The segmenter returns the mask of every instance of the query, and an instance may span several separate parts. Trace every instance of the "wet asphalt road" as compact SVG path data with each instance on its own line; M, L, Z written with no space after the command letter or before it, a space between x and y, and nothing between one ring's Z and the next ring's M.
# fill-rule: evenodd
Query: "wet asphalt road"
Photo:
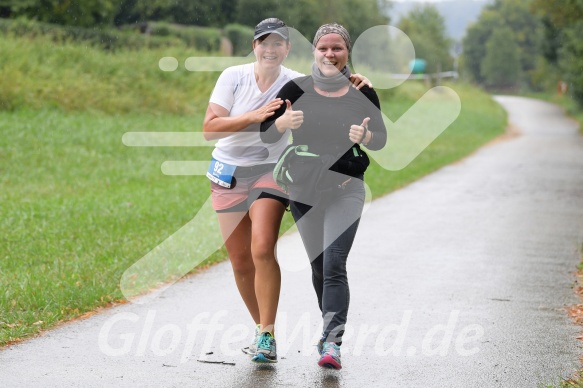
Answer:
M509 112L509 120L523 135L490 144L471 156L372 203L364 215L349 262L351 307L343 351L343 371L320 370L313 345L321 324L306 257L297 234L283 237L278 248L282 271L282 292L276 333L280 359L276 365L256 366L239 350L251 337L251 323L236 290L229 263L223 263L170 287L163 295L145 304L127 304L63 326L36 338L0 351L0 387L52 386L255 387L532 387L555 384L578 369L582 346L576 338L580 329L572 324L563 308L578 301L572 290L583 238L583 138L577 134L577 126L552 105L522 98L502 97L496 98Z

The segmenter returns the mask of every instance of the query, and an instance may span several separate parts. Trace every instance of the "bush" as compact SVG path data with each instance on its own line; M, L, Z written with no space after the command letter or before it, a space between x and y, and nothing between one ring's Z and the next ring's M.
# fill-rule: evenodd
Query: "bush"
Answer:
M193 26L188 26L158 22L148 22L148 28L152 36L171 36L181 39L187 46L195 48L200 51L211 52L216 52L220 50L221 40L221 31L217 28Z
M559 65L562 71L563 76L565 80L569 85L571 94L580 107L583 107L583 73L581 70L583 66L583 38L583 21L579 21L565 29L563 40L563 45L559 51Z
M230 24L225 27L224 31L226 36L231 42L233 46L233 56L247 56L250 52L252 50L252 46L254 31L252 28L238 24Z

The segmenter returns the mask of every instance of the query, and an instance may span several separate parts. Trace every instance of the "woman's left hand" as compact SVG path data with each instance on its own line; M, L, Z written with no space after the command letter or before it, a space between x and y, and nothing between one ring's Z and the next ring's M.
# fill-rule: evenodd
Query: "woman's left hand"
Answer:
M368 127L368 123L371 119L367 116L363 121L361 125L351 125L349 133L349 138L351 142L358 144L363 143L367 143L367 134L368 130L364 129Z
M372 84L369 79L364 76L360 74L356 73L357 74L352 74L349 79L351 81L352 85L358 89L361 89L366 84L369 88L373 88Z

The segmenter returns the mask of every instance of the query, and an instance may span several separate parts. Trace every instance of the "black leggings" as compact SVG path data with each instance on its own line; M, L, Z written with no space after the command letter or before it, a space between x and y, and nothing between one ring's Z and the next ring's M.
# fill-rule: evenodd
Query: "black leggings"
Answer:
M323 337L325 341L334 342L341 344L347 318L350 297L346 266L347 260L358 226L364 203L365 195L363 180L353 178L344 189L338 189L315 207L291 201L290 208L311 262L312 274L312 280L324 322Z

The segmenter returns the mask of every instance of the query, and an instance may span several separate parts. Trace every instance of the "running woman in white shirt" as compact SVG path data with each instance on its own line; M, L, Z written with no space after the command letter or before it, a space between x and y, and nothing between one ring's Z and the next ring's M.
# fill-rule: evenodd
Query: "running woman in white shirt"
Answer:
M288 143L288 136L283 136L279 141L272 144L264 144L260 137L260 123L270 117L285 102L275 97L282 86L293 79L304 75L280 65L290 51L289 32L284 22L274 17L260 22L256 27L252 46L256 57L256 62L228 68L220 75L210 99L203 125L203 133L207 140L218 140L212 153L213 159L207 175L211 180L212 200L232 266L237 287L256 326L255 342L242 350L251 355L254 362L265 363L277 362L274 327L280 291L281 278L280 269L275 256L275 249L281 221L285 210L289 203L287 196L273 179L272 172L279 156ZM355 75L352 82L360 88L369 82L365 77ZM295 118L298 127L304 119L299 111Z

